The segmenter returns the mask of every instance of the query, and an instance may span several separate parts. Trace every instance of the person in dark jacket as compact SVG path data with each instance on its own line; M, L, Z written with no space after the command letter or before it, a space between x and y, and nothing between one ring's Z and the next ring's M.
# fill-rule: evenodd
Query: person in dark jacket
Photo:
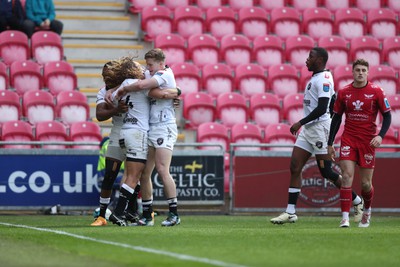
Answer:
M10 30L17 30L22 31L22 25L25 18L25 14L21 3L20 0L0 0L0 32L2 32L9 29Z

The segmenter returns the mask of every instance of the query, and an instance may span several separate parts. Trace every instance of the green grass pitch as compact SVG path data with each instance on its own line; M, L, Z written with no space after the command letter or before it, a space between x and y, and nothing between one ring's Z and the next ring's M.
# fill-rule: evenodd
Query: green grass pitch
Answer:
M349 229L338 228L340 217L300 215L299 221L293 224L274 225L269 222L270 216L181 216L182 221L181 225L167 228L159 226L163 217L156 217L156 225L152 227L120 227L110 224L104 227L89 227L93 220L92 216L60 216L0 215L0 265L4 267L23 266L94 266L98 267L141 266L172 266L176 267L191 266L352 266L360 266L400 266L400 217L373 216L370 228L358 228L356 223L352 223Z

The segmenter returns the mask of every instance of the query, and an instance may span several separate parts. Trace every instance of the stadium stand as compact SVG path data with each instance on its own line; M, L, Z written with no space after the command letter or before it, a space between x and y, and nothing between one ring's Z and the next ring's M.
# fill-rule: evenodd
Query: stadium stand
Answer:
M367 0L369 1L361 0L353 0L354 2L354 6L362 11L362 12L366 13L370 10L379 8L385 3L383 2L387 0Z
M234 125L233 125L231 129L231 143L234 143L244 145L258 145L262 144L263 139L262 135L261 130L257 125L250 123L239 123ZM249 147L244 146L242 147L236 147L235 150L261 150L263 149L259 146L247 146Z
M219 95L223 93L228 93L233 91L234 87L234 78L232 74L232 69L226 64L220 63L215 64L208 64L203 67L202 72L202 83L205 91L215 98Z
M283 119L285 120L291 125L300 120L304 117L303 110L303 101L304 95L301 93L294 93L290 94L287 94L283 99Z
M391 126L386 133L385 137L383 139L381 144L384 145L393 145L398 144L398 139L397 134L395 129ZM400 149L396 148L388 148L378 147L377 149L376 147L376 152L393 152L400 151ZM377 129L376 133L379 133L381 126L381 125L377 127Z
M194 2L192 3L198 6L198 7L205 11L206 10L213 7L219 7L224 5L226 1L227 0L191 0Z
M336 67L340 65L347 65L349 62L349 45L347 41L342 37L338 36L328 36L326 37L321 37L318 42L318 46L323 47L328 51L329 55L329 59L326 65L327 69L333 69Z
M215 121L216 117L216 108L213 100L211 96L204 92L197 92L195 93L189 93L185 95L183 105L184 111L183 109L183 114L187 121L186 122L185 127L188 129L194 129L198 127L201 123L211 122Z
M290 133L290 127L288 124L282 123L278 123L276 124L270 124L265 128L264 143L266 143L272 145L277 144L288 145L292 145L295 143L296 137ZM291 151L293 147L270 147L266 149L268 150L275 151Z
M400 93L399 81L398 76L393 68L389 66L385 65L377 65L375 66L370 66L369 68L368 77L370 81L378 85L383 88L387 96L392 95L396 95L394 94Z
M161 1L159 0L128 0L129 7L129 11L132 13L139 13L144 9L142 8L155 6L161 3Z
M50 31L37 31L32 35L30 45L31 43L31 54L34 60L38 63L42 65L49 62L55 61L59 61L63 60L64 56L63 47L61 36L54 32Z
M220 56L230 67L235 67L241 64L250 63L251 61L252 48L251 47L250 41L246 36L237 34L233 34L231 35L227 35L223 36L221 40L220 51Z
M387 7L391 10L395 11L396 13L400 13L400 1L396 0L386 0L387 2Z
M284 63L285 57L283 46L283 40L277 36L273 35L265 35L263 36L258 36L253 40L252 61L254 61L258 64L265 68L267 68L273 65L280 64Z
M302 33L307 34L315 40L317 40L322 37L327 37L333 35L333 27L334 21L330 10L323 7L311 7L313 8L308 8L303 11L302 18ZM301 1L304 2L306 1Z
M195 6L180 6L175 9L174 14L174 30L181 36L187 40L191 35L198 34L202 34L205 30L205 22L202 11L201 9Z
M351 5L353 0L322 0L321 6L323 6L333 12L337 11L339 9L349 8Z
M268 68L268 84L269 84L268 88L275 94L280 98L282 98L286 95L292 93L297 93L299 90L299 82L298 78L297 69L293 65L285 64L278 65L274 65Z
M95 148L97 148L102 139L101 130L98 124L93 122L87 121L83 121L79 122L75 122L71 123L69 135L70 135L70 140L74 142L92 142L97 143L97 147L96 145L79 145L77 144L72 146L73 149L85 149L92 150Z
M301 14L295 9L291 7L281 7L279 8L275 8L271 11L270 16L270 33L274 33L283 39L285 39L290 36L296 36L301 34L301 22L300 18Z
M351 40L350 47L350 59L353 61L359 58L363 58L368 61L370 66L378 65L382 63L381 50L380 44L378 40L374 37L370 36L362 36L360 37L356 37Z
M309 55L310 50L315 46L315 42L314 41L310 36L304 35L299 35L297 36L291 36L286 39L286 61L290 62L291 64L297 68L300 68L304 66L305 62Z
M75 74L74 67L69 63L65 61L56 61L54 62L49 62L44 65L43 78L44 82L44 86L48 88L48 89L53 95L57 95L59 93L63 91L72 91L77 89L77 75Z
M19 120L17 121L7 121L2 124L1 133L1 141L20 142L28 142L33 141L34 138L32 126L27 122ZM9 149L28 149L33 148L33 145L29 144L5 144L2 148Z
M186 94L198 92L201 90L201 82L200 69L194 64L184 62L186 63L178 63L171 66L172 70L173 70L176 82L181 88L183 88L182 92L182 96L185 96Z
M353 80L352 69L352 65L340 65L342 66L338 66L334 69L333 74L335 89L336 91L341 89L346 85L352 82Z
M395 94L397 95L388 95L387 98L390 104L391 108L391 113L392 117L391 126L396 129L399 134L400 126L400 94Z
M9 88L9 81L7 65L0 61L0 90L5 90Z
M250 8L254 6L255 6L257 0L226 0L229 7L233 9L236 12L243 8Z
M239 10L238 19L237 23L238 31L247 37L251 40L254 40L256 37L266 35L268 34L268 16L267 12L263 9L259 7L244 7Z
M300 0L290 0L290 4L297 10L301 11L302 12L306 10L306 9L317 8L319 3L319 0L306 0L308 1Z
M395 36L399 33L398 26L397 16L395 12L387 8L379 8L377 9L370 9L367 14L367 32L374 37L381 41L386 38Z
M267 0L258 0L259 2L260 7L261 7L268 12L271 12L273 9L278 8L284 7L288 5L289 0L273 0L275 1Z
M1 112L0 120L0 124L9 121L16 121L20 119L21 113L21 109L20 96L16 93L10 90L1 90L0 93L0 114Z
M251 63L249 64L241 64L236 67L235 72L235 87L247 100L253 95L259 93L264 93L267 89L267 81L264 70L262 67L256 64Z
M350 40L353 38L363 36L366 34L366 22L364 17L364 13L360 10L356 8L345 8L336 10L335 15L334 29L334 33L346 39L346 40Z
M256 94L251 96L249 109L250 117L259 127L263 128L270 124L275 123L280 123L280 113L281 107L279 98L275 94L269 93L262 93ZM265 115L268 114L268 116Z
M221 122L223 124L229 128L238 123L243 123L247 122L248 116L248 110L245 98L241 94L237 93L223 93L218 96L217 101L217 117Z
M384 62L388 63L390 66L398 70L400 69L400 39L398 36L394 37L385 38L383 42L382 53L383 58Z
M236 19L234 11L230 7L224 6L219 6L217 7L211 7L207 9L206 14L206 23L207 31L211 33L211 35L220 40L223 36L227 35L231 35L236 33Z
M28 91L24 93L22 100L22 104L23 116L27 119L29 123L34 124L44 121L51 121L55 119L55 107L54 98L52 94L46 91L42 90L36 90L34 91Z
M23 61L27 60L31 57L28 38L26 34L22 32L18 31L11 30L7 30L0 33L0 56L2 60L6 65L10 65L14 62L19 61Z
M218 41L212 36L208 34L199 34L197 35L192 35L188 40L188 58L192 60L193 63L199 67L202 67L207 64L215 64L219 62L219 52Z
M229 147L230 141L228 130L226 126L219 123L213 122L207 122L209 123L204 123L198 126L196 134L197 142L204 143L215 143L221 145L224 151L228 151ZM209 146L202 146L198 148L204 150L211 150L220 149L219 147Z
M68 147L63 144L46 144L46 142L65 142L69 141L68 139L67 130L64 124L60 122L56 121L42 121L35 124L35 141L40 141L45 144L39 146L40 148L49 149L67 149Z
M181 7L186 7L190 6L191 2L191 0L162 0L163 4L167 7L172 10L175 10Z
M56 97L56 117L60 119L63 122L69 124L77 122L83 122L88 120L90 115L89 111L89 107L86 95L78 91L64 91L59 93Z
M141 14L141 25L142 29L145 33L144 38L145 41L153 41L158 35L162 34L171 33L172 31L172 27L173 21L171 15L171 10L164 6L158 5L160 6L148 6L143 8Z
M10 84L15 90L19 95L23 95L25 92L33 90L40 90L43 86L43 79L41 70L41 66L37 63L29 60L25 61L17 61L12 63L10 67Z
M154 46L163 50L165 54L166 58L166 64L171 66L173 64L180 63L184 63L186 59L186 47L185 43L186 43L185 39L179 34L167 33L169 34L162 34L158 35L155 39Z

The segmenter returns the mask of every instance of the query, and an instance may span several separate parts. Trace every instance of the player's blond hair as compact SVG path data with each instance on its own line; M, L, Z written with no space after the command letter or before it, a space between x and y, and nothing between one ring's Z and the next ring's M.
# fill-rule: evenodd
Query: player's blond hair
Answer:
M119 86L124 80L129 78L134 79L144 79L143 71L139 63L135 62L133 57L129 56L121 58L117 60L113 60L110 64L106 64L103 70L103 79L105 83L107 88L110 89Z

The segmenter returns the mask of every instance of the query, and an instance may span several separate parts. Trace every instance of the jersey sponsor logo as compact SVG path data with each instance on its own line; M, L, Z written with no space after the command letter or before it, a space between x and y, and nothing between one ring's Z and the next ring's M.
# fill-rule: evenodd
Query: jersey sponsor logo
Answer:
M310 106L311 101L307 99L303 99L303 104L307 106Z
M138 119L135 117L125 117L123 120L124 125L126 123L134 124L138 124Z
M359 111L363 110L362 109L362 106L365 104L359 100L356 100L356 101L352 103L354 107L354 110Z
M324 83L323 86L323 91L325 92L329 92L330 88L330 85L326 83Z
M346 96L344 96L348 99L351 98L352 95L350 94L346 94Z
M390 105L388 100L386 99L388 98L384 98L385 107L388 108L390 108Z
M367 165L368 163L368 165L372 163L374 156L372 154L368 153L369 154L364 154L364 158Z
M365 98L368 99L372 99L374 96L374 94L364 94Z

